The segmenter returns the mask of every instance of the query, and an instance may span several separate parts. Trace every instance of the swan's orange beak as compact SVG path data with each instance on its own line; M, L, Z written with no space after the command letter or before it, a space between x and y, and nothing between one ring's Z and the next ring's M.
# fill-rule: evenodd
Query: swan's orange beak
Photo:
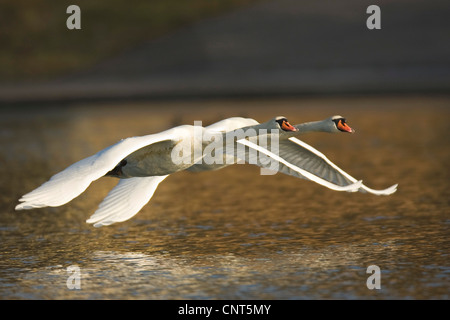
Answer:
M298 131L298 129L297 129L291 125L288 121L283 121L281 127L283 130L288 131Z
M341 129L339 130L347 132L351 133L354 133L355 131L344 122L341 120L340 119L337 125L338 129Z

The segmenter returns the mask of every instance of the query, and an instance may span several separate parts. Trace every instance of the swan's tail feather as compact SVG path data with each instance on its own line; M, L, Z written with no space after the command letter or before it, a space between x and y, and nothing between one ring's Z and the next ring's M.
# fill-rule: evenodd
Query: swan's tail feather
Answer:
M121 179L117 185L110 192L99 206L96 212L85 222L94 224L94 227L106 226L117 222L121 222L129 219L138 213L149 201L153 195L157 187L167 176L138 177L126 179Z

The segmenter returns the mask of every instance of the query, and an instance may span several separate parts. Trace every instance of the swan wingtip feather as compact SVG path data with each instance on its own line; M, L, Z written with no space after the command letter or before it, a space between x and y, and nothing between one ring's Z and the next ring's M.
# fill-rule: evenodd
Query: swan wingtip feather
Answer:
M24 203L20 203L15 206L15 211L20 211L26 209L24 205Z
M398 187L398 184L394 184L394 185L390 187L387 189L388 193L387 193L388 195L392 194L396 192Z

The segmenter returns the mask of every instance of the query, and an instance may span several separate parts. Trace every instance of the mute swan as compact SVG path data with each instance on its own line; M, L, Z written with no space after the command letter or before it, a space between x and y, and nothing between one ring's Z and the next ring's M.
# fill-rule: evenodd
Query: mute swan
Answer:
M340 133L338 132L353 133L356 131L348 126L345 118L339 115L335 115L324 120L299 124L291 126L285 117L275 117L281 128L278 141L279 147L275 154L268 148L257 144L247 139L241 139L236 142L248 147L245 153L240 160L233 148L231 148L232 152L227 154L227 148L223 151L227 157L235 157L234 163L241 160L255 164L262 167L268 167L268 164L260 162L256 153L251 154L248 149L253 149L279 162L276 171L297 177L311 180L333 190L342 191L369 193L377 195L389 195L395 192L398 185L396 184L386 189L380 190L375 190L368 187L342 170L328 159L325 155L306 143L295 137L312 132ZM201 161L186 170L195 172L221 169L231 164L228 163L208 165ZM240 129L251 128L257 127L256 120L250 119L241 120L240 124L248 124L248 126ZM230 132L236 129L230 122Z
M19 199L19 203L14 209L19 210L60 206L72 200L86 190L90 183L104 176L110 176L120 178L119 182L106 197L100 205L98 209L87 221L97 227L127 220L133 216L150 200L158 185L170 174L186 169L202 159L202 150L208 142L202 139L206 129L200 126L183 125L155 134L124 139L115 144L100 151L96 154L75 163L64 170L56 174L49 180L36 189L26 194ZM240 118L235 118L222 121L209 127L210 131L228 130L229 128L251 123L257 128L269 130L276 129L281 129L276 117L265 123L259 125L256 121ZM175 165L172 156L175 148L182 150Z
M127 220L139 212L142 207L151 199L157 187L168 175L182 170L199 171L216 170L231 164L229 163L209 164L202 163L203 150L210 142L200 138L206 133L220 133L225 136L241 129L257 129L274 130L279 134L279 155L245 138L236 141L279 162L279 171L286 174L308 179L334 190L355 192L359 191L386 195L395 192L397 185L381 191L370 189L340 169L318 151L295 137L310 132L318 131L325 132L354 132L346 123L345 119L337 115L325 120L291 126L285 117L276 117L265 123L260 124L254 119L236 117L223 120L204 128L199 126L183 125L155 134L124 139L92 156L75 163L54 176L38 188L20 198L16 210L39 208L48 206L55 207L67 203L82 193L92 182L104 176L120 177L118 184L109 192L96 211L86 222L98 227ZM174 163L172 153L176 147L191 152L183 152L179 163ZM226 147L222 152L225 159L233 158L233 163L238 160L236 153L227 153ZM264 163L256 162L258 166L265 167ZM250 155L247 149L246 158Z
M297 177L309 179L333 190L356 191L378 195L389 195L395 192L397 188L397 184L382 190L375 190L366 186L345 172L327 158L324 154L296 137L311 132L320 132L337 133L341 132L352 133L356 131L349 127L344 117L336 115L321 121L310 122L294 125L295 130L286 131L282 131L279 138L279 147L278 154L271 153L271 151L245 139L237 141L280 162L277 171ZM359 188L349 189L341 189L350 186L355 186L360 183ZM262 167L268 166L259 162L256 164ZM248 161L249 153L247 151L245 160Z
M89 222L102 218L105 212L109 212L109 217L105 224L127 220L141 209L150 199L160 182L170 174L185 169L191 165L182 163L174 166L168 151L178 145L188 144L193 147L199 144L192 143L195 127L188 125L183 125L155 134L139 137L135 137L124 139L115 144L104 149L96 154L75 163L64 170L56 174L49 180L36 189L18 199L21 203L16 206L16 210L30 209L50 206L54 207L63 205L78 196L94 181L104 176L129 177L129 179L121 179L117 185L107 196ZM145 160L148 154L155 161L147 168L141 166L139 160ZM194 159L193 152L188 155L192 161L198 161L199 158ZM147 169L147 178L138 178L145 177L145 169ZM143 164L149 164L149 161L142 161Z

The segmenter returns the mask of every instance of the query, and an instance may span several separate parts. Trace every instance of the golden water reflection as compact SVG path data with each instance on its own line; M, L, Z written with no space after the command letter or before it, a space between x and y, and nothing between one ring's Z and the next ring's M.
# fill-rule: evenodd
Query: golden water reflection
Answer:
M379 97L375 98L356 98L235 102L212 102L126 106L78 107L58 109L3 110L0 119L1 175L0 210L0 299L448 299L450 267L449 171L450 151L448 147L450 100L444 97L419 97L405 98ZM258 168L240 165L213 172L195 174L182 172L171 176L161 184L151 202L133 220L96 230L85 222L115 182L111 178L94 182L87 192L63 207L13 212L19 196L34 188L64 167L124 137L156 132L177 124L202 119L205 124L230 116L251 116L263 121L281 113L294 123L321 119L336 113L344 115L357 130L355 135L313 135L304 138L344 169L374 188L383 188L399 182L399 192L389 197L334 192L309 182L282 175L260 176ZM373 263L381 268L381 290L368 290L366 268ZM81 290L69 290L66 284L69 274L66 267L77 265L81 272Z

